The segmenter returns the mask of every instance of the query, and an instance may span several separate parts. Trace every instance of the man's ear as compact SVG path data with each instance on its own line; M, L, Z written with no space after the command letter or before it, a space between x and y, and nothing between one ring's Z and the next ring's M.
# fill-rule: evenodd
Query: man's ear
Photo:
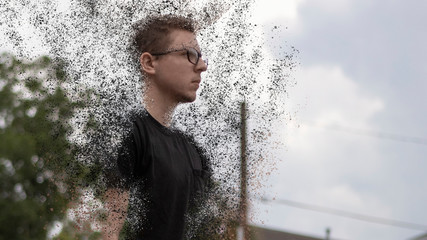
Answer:
M153 60L154 62L154 56L147 52L143 52L145 53L142 53L139 60L142 71L146 73L147 74L151 75L155 74L155 70Z

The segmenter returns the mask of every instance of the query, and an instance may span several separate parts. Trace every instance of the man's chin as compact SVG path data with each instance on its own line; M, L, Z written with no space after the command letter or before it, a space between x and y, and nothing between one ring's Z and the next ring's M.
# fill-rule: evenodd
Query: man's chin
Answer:
M185 96L184 98L183 96L180 102L181 103L190 103L195 101L196 100L196 96Z

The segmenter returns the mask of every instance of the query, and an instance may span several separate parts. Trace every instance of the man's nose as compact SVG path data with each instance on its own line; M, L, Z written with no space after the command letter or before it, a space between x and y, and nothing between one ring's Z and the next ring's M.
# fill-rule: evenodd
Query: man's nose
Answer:
M202 72L207 70L208 64L208 60L206 59L200 59L201 61L200 60L196 66L197 70L203 71Z

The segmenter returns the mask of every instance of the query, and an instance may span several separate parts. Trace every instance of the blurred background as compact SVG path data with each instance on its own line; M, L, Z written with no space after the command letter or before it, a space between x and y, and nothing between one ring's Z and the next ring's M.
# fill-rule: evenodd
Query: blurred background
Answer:
M273 134L269 141L278 143L275 150L266 150L271 156L272 161L260 180L249 179L248 197L249 207L248 223L258 230L257 239L396 239L417 239L427 233L427 177L426 173L427 137L427 94L427 67L427 17L424 13L427 3L419 1L318 0L258 0L250 3L243 19L232 19L236 15L226 13L219 19L219 26L225 22L245 22L253 27L243 37L253 39L265 59L282 59L284 53L293 52L292 61L296 62L289 76L292 84L287 85L285 98L278 99L284 104L265 101L273 106L286 107L286 114L277 114L269 124L259 121L260 110L268 108L255 106L256 98L248 96L248 129L266 129ZM93 85L74 88L80 95L63 93L70 88L64 73L66 65L45 56L56 57L53 53L81 55L86 44L83 40L56 44L38 32L44 29L35 24L47 20L32 18L29 8L20 8L26 1L1 6L1 14L7 17L0 22L0 52L9 52L1 56L0 108L0 134L1 223L1 239L44 239L61 233L61 238L97 239L99 235L94 224L103 213L97 212L96 217L77 224L75 214L66 211L78 204L80 195L93 200L93 192L78 189L75 185L91 182L96 167L75 160L71 149L78 151L79 145L70 140L73 114L84 108ZM261 76L270 74L260 66L251 70L257 82L269 81ZM73 1L58 1L56 12L65 12L73 5ZM200 37L206 48L222 41L209 42L209 33ZM84 205L96 212L99 201L89 201ZM257 162L248 155L249 171L257 166ZM254 186L257 181L262 181L262 192ZM209 65L214 69L220 66L218 61ZM261 144L259 150L274 146ZM216 47L209 50L214 59ZM253 48L247 47L245 51L252 54ZM41 5L40 12L50 12ZM218 28L207 31L222 33ZM73 174L66 173L71 167Z
M325 1L307 0L272 1L257 1L254 10L254 19L261 24L271 55L275 55L280 46L290 44L299 50L300 66L296 75L296 86L290 89L288 100L296 114L294 119L279 130L285 139L286 150L280 153L281 161L270 179L271 190L269 198L276 201L253 202L255 209L259 208L259 221L253 222L258 225L262 223L272 228L318 236L325 236L325 229L330 228L332 238L343 239L412 239L426 233L427 170L427 95L426 67L427 17L423 12L427 4L419 1L359 1L347 0L341 1L329 0ZM278 26L281 31L272 31L271 26ZM335 209L351 213L338 213Z

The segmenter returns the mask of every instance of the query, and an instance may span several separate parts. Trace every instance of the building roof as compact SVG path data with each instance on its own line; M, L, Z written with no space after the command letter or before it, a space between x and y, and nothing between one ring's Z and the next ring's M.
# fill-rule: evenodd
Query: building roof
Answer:
M418 236L414 238L410 238L413 240L427 240L427 233L425 233L423 234Z
M324 238L320 238L311 236L301 235L293 233L285 232L254 226L249 227L251 228L253 235L250 239L259 240L324 240Z

